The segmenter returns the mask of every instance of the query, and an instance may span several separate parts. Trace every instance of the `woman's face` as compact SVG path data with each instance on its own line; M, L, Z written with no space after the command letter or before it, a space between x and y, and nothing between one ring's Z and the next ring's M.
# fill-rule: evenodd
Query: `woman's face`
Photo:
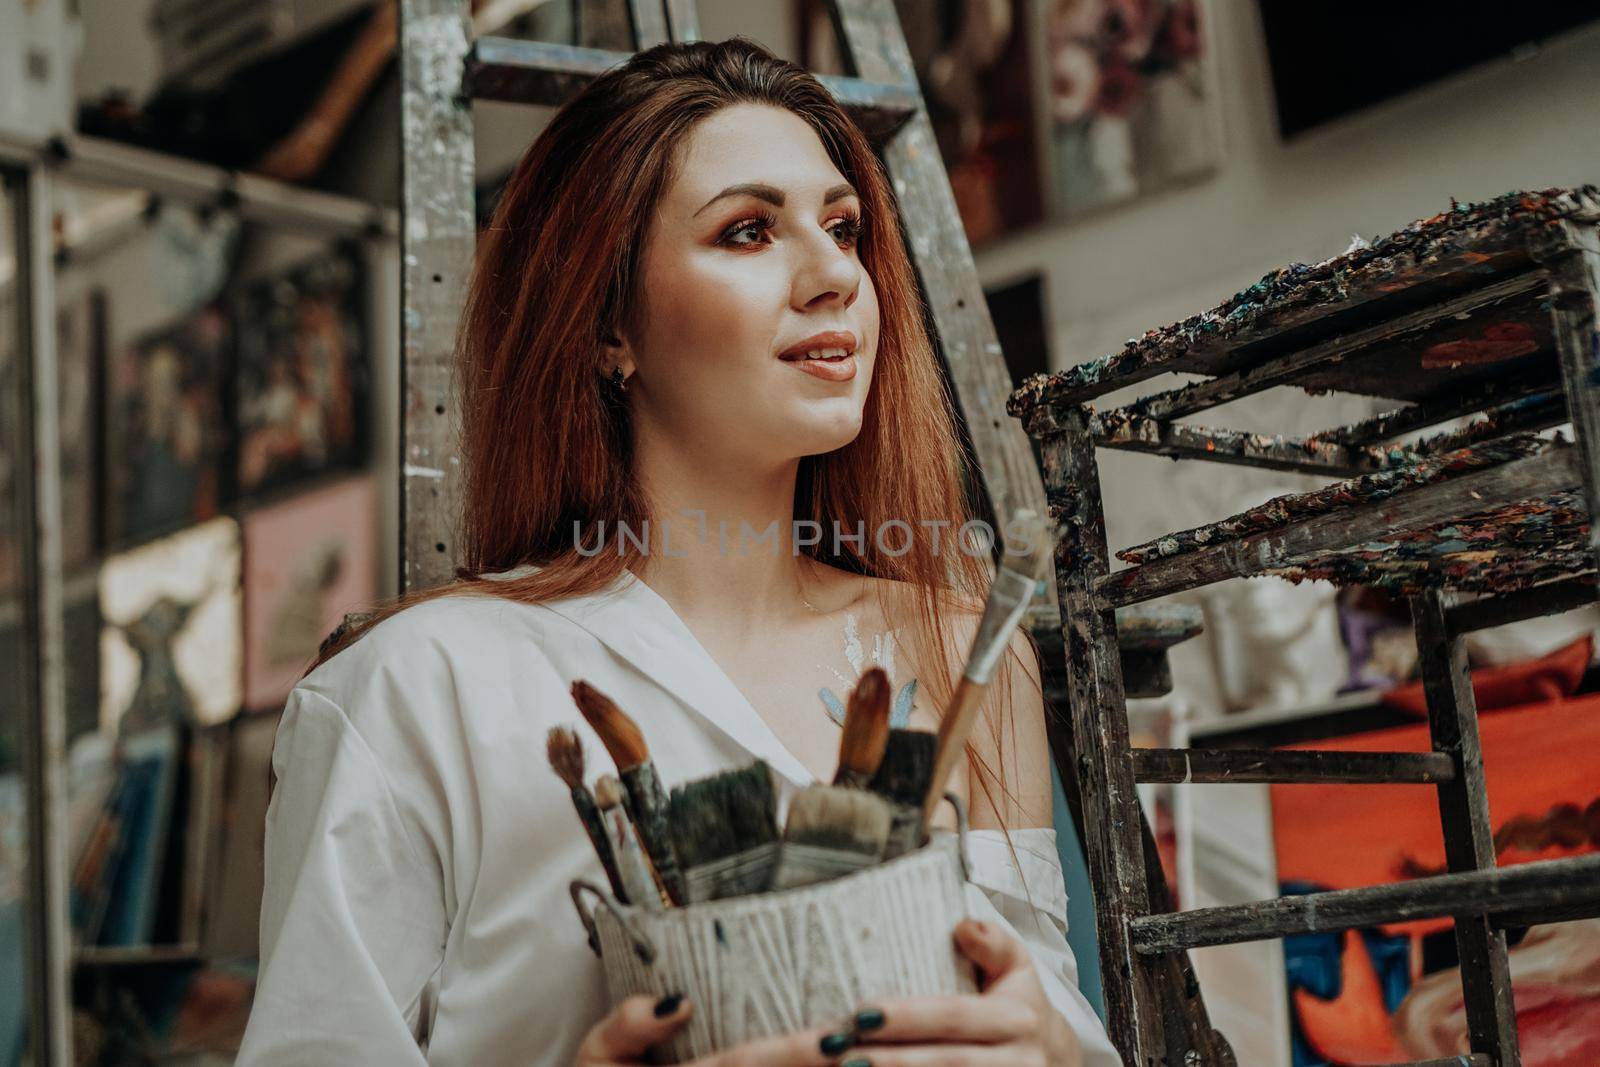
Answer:
M645 443L657 435L749 463L772 465L839 448L856 437L872 377L879 333L879 310L872 282L858 255L856 224L862 205L808 124L786 109L741 103L724 108L695 126L681 147L677 171L653 221L642 257L642 312L619 357L628 377L628 400L638 439ZM826 364L781 358L784 353L818 335L835 332L851 335L854 354Z

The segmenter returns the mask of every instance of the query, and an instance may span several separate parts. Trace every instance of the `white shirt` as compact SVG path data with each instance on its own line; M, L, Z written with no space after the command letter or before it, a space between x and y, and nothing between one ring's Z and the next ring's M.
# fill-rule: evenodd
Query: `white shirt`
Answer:
M666 786L765 759L787 798L814 777L782 743L662 597L628 571L609 590L534 606L497 598L450 595L400 611L304 678L289 695L271 761L278 780L267 813L259 981L236 1067L375 1064L385 1067L569 1067L584 1034L608 1009L603 974L568 895L573 878L605 879L565 788L546 761L546 734L555 725L573 726L585 741L588 780L616 769L570 698L571 681L588 679L638 721ZM1077 987L1075 960L1065 940L1066 897L1053 829L1012 831L1021 873L997 830L971 833L969 907L975 917L1001 922L1026 941L1053 1003L1079 1035L1087 1067L1120 1067L1102 1026Z

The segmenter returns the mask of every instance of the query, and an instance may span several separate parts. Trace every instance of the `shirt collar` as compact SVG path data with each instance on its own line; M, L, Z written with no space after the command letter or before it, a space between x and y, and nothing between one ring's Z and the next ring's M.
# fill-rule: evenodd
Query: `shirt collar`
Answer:
M773 771L799 787L815 782L813 774L788 749L663 597L627 569L605 591L546 602L542 605L581 627L751 754L766 761ZM515 577L536 568L529 565L491 577Z

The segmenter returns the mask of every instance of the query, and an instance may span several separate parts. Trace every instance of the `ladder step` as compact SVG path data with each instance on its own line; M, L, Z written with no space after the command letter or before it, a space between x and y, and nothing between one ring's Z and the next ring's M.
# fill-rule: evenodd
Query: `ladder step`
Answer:
M1455 765L1449 753L1306 751L1271 749L1139 749L1132 752L1135 779L1142 783L1294 783L1437 784L1455 779Z
M1447 874L1396 884L1323 892L1263 901L1141 917L1130 923L1135 948L1146 955L1190 948L1275 939L1296 934L1336 931L1441 916L1491 915L1575 906L1583 902L1600 900L1600 853L1530 862L1508 867Z
M534 105L559 106L601 74L628 61L632 53L490 36L477 39L467 59L464 91L473 98ZM895 131L915 114L921 103L920 88L830 75L817 75L819 80L870 136L885 136Z

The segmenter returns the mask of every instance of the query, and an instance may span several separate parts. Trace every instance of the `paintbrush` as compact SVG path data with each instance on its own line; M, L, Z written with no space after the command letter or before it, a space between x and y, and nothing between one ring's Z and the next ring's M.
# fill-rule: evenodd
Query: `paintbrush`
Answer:
M640 841L658 873L671 901L675 904L686 903L680 865L672 847L667 825L668 796L661 784L642 733L635 722L609 698L582 679L573 682L571 693L577 705L612 757L630 798L633 817Z
M792 889L829 880L880 862L891 828L891 807L882 797L861 788L815 784L802 789L789 804L783 838L771 884L773 890Z
M869 784L882 761L889 734L891 692L887 675L881 667L874 666L864 674L850 694L840 745L840 758L833 785L864 788Z
M891 827L882 858L887 860L914 849L922 843L922 806L935 760L937 737L932 732L904 729L891 729L888 736L883 757L869 786L872 791L883 796L891 806Z
M1005 527L1008 534L1005 550L976 633L962 677L940 723L935 761L922 805L922 832L925 837L933 813L945 794L947 781L966 745L980 703L1000 661L1049 564L1054 543L1054 526L1049 519L1029 509L1016 509Z
M614 894L620 898L624 895L624 890L598 805L584 782L585 757L581 740L575 730L563 727L551 727L547 737L547 753L550 764L564 783L569 787L574 806L606 873Z
M671 791L669 824L673 849L681 866L688 904L762 892L768 888L778 848L777 806L771 771L763 760L749 766L684 784Z
M653 911L663 908L664 898L649 860L640 844L626 810L624 788L615 776L603 775L595 783L595 797L616 862L627 902Z

